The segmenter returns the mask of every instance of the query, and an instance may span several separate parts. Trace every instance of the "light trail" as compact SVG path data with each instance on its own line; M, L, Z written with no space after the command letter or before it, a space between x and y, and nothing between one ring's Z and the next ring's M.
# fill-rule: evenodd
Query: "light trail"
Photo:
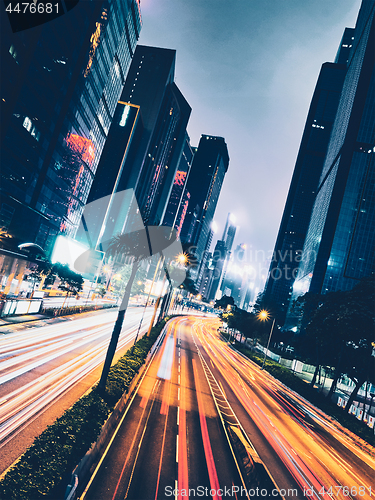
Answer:
M215 356L215 365L236 396L283 462L303 490L309 489L313 486L314 490L312 498L331 498L326 492L332 487L335 493L335 498L352 498L344 492L339 490L339 486L357 487L364 485L369 493L368 476L359 468L354 472L352 463L344 456L336 451L332 456L332 448L326 439L306 420L306 416L314 420L351 452L355 451L355 457L359 457L374 470L375 459L339 430L339 426L308 402L263 371L242 355L229 348L227 344L219 339L212 321L210 331L206 327L208 321L196 322L195 332L209 357ZM310 452L308 460L301 458L306 456L306 451Z
M211 488L215 494L211 497L215 500L222 497L218 495L220 487L216 469L211 446L208 432L206 419L204 411L203 401L200 387L200 383L196 363L194 358L192 361L198 406L199 416L201 427L202 437L206 461L209 477Z
M179 445L178 464L178 485L179 491L178 500L183 500L182 491L189 491L188 468L187 439L186 410L187 410L186 397L186 380L187 374L185 353L181 358L180 365L181 363L181 377L183 382L181 386L181 394L180 405L178 408L178 424L179 428L178 432L180 447Z
M76 384L103 363L113 323L117 313L113 312L58 323L3 336L0 340L0 350L1 354L0 367L0 447L4 446L14 438L21 430L38 416L40 412L46 409ZM121 349L134 341L141 311L130 311L119 340L117 349Z

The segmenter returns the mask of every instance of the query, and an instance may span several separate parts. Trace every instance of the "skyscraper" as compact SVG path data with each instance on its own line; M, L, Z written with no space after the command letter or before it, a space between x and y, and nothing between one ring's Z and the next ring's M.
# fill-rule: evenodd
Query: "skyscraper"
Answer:
M176 228L177 233L177 237L179 237L186 215L190 199L190 195L186 188L194 153L190 145L190 140L187 132L181 157L177 169L171 192L163 220L162 225Z
M353 30L347 29L345 33L334 63L326 63L322 65L309 110L284 211L279 230L264 292L264 300L270 304L277 314L279 323L284 322L287 309L298 267L313 207L333 125L346 72L346 63L348 55L348 48L352 40Z
M136 49L126 82L115 112L115 118L109 131L108 142L104 150L88 200L91 202L123 190L132 190L135 195L143 221L150 225L159 225L163 219L185 143L186 128L190 115L191 109L174 82L175 60L176 52L172 50L138 45ZM118 204L97 215L97 220L93 228L95 245L99 236L103 241L124 230L126 224L131 228L132 220L126 220L132 198L118 198ZM92 220L93 216L85 213Z
M217 241L212 259L213 272L208 294L209 300L215 299L217 292L220 288L225 276L226 267L230 256L237 228L234 224L234 217L230 212L227 217L227 218L222 237L222 239Z
M374 272L375 216L375 139L374 135L375 125L374 97L375 93L375 4L374 0L363 0L352 39L347 65L347 70L321 176L316 192L316 196L302 254L302 259L293 289L293 299L308 291L323 294L331 291L351 289L362 278Z
M1 16L2 36L2 113L1 170L2 200L0 222L20 242L36 242L49 253L58 232L74 235L93 180L118 100L122 90L141 27L139 4L137 0L110 0L91 2L81 2L62 16L43 25L12 34L7 17Z
M240 243L235 249L231 258L228 264L226 275L223 277L222 288L223 295L232 296L237 306L241 307L244 300L247 288L247 275L244 268L244 258L246 245Z
M221 282L223 270L226 261L227 253L227 249L224 241L219 239L216 243L214 251L212 257L212 264L213 269L211 278L210 283L208 289L208 294L207 299L212 300L217 299L216 294L218 289Z
M187 185L187 190L190 195L189 207L181 233L181 241L191 244L191 250L195 255L200 264L198 269L196 286L200 285L201 269L203 273L203 267L204 253L209 250L208 244L213 218L225 175L227 171L229 163L229 157L226 143L223 138L214 136L202 135L196 152L193 161Z

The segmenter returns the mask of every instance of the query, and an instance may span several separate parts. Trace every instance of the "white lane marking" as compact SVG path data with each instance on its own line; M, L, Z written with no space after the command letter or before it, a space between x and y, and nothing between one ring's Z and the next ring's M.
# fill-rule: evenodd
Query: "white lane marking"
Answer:
M179 440L179 435L177 435L176 438L176 461L178 464L178 456Z

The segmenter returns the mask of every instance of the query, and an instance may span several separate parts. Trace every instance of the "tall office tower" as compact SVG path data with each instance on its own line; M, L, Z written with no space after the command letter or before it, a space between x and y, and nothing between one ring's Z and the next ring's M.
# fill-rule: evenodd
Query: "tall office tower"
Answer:
M189 243L198 261L202 263L205 251L209 251L207 244L213 218L225 175L227 171L229 163L229 157L226 143L223 138L214 136L202 135L196 152L194 156L189 178L187 185L187 190L190 194L190 200L189 207L181 233L181 240L185 243ZM197 276L199 278L199 270Z
M204 268L200 285L198 292L203 298L208 299L209 297L209 292L211 284L214 268L212 264L212 258L213 256L211 252L207 253L206 263L204 267Z
M232 213L228 213L228 214L222 237L222 241L224 241L228 252L231 252L235 235L236 231L236 226L234 225L235 219L235 218Z
M296 163L276 242L274 251L264 292L264 299L275 312L280 323L284 322L288 305L297 271L315 199L334 120L346 71L346 65L340 62L346 62L347 52L347 47L342 47L350 44L348 38L352 39L352 30L347 30L336 59L337 63L326 63L322 65L309 110Z
M212 229L209 229L205 245L203 248L203 253L199 267L197 268L198 274L197 272L196 282L196 286L199 290L201 286L204 272L209 262L209 250L211 246L213 235L214 234Z
M49 253L57 233L74 234L93 179L139 35L142 26L138 0L108 0L91 2L82 1L69 11L70 2L61 1L59 5L68 9L64 15L42 25L12 34L7 17L1 16L2 40L1 68L2 78L2 111L1 170L2 200L0 222L20 242L36 242Z
M223 295L227 295L232 296L237 306L241 307L246 292L245 285L247 282L247 274L244 268L244 258L246 245L240 243L235 249L228 265L227 272L225 278L223 279L222 286Z
M237 228L233 223L235 218L232 214L228 213L226 222L223 233L222 239L217 241L212 261L213 271L208 294L209 299L212 300L216 299L217 290L221 288L221 285L225 277L226 266L227 266L231 252Z
M174 78L176 51L174 50L143 46L138 46L136 50L122 96L122 100L140 106L144 129L141 141L140 153L144 155L141 164L135 166L129 187L134 187L136 196L143 219L150 225L160 224L163 219L177 169L185 143L186 128L191 112L191 108L174 82Z
M177 237L179 237L186 215L190 198L190 194L186 188L194 153L190 145L190 140L188 134L186 133L184 145L181 157L179 162L172 189L162 223L163 226L176 227Z
M363 0L359 13L350 50L346 74L322 172L316 194L316 198L302 254L302 260L293 289L293 299L308 291L323 294L332 291L351 289L362 278L374 272L375 216L375 136L375 109L374 105L375 87L375 0Z
M175 60L176 54L175 50L165 49L138 45L135 52L108 136L108 141L101 158L88 200L89 203L109 195L108 201L116 192L133 189L144 223L157 226L163 219L185 143L186 128L190 115L191 109L174 82ZM133 198L117 196L115 205L109 201L109 208L96 215L90 214L85 209L85 217L95 222L92 227L94 245L98 243L98 236L103 241L108 240L115 234L123 231L125 227L131 228L132 222L128 217L129 208Z
M207 298L210 300L214 300L217 298L221 298L216 296L219 285L221 281L223 270L227 255L227 248L225 242L222 240L218 240L215 247L212 257L212 261L211 265L213 269L211 280L208 289Z

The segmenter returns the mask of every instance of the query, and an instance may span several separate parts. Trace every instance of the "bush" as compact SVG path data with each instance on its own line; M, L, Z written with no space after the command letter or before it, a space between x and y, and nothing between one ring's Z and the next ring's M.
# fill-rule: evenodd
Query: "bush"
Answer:
M144 337L137 342L132 353L128 351L110 370L106 386L106 394L102 397L94 388L91 392L80 399L40 435L8 472L0 483L0 497L9 500L26 500L56 499L63 495L65 487L72 471L99 436L102 427L110 412L124 392L128 390L135 375L145 360L149 351L169 317L151 329L150 337Z
M98 305L79 305L61 308L46 308L42 309L41 313L52 317L70 315L91 311L102 309L117 307L115 304L102 304Z

